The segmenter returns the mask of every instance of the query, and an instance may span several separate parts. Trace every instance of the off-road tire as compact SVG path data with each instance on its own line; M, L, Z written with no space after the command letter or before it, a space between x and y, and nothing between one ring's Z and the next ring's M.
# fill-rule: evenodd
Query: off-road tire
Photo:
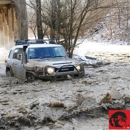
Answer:
M81 78L83 78L85 75L85 71L84 71L78 76Z
M31 73L27 73L26 76L27 82L32 82L36 79L34 75Z
M7 70L6 71L6 76L8 77L12 77L13 75L11 70L9 69Z

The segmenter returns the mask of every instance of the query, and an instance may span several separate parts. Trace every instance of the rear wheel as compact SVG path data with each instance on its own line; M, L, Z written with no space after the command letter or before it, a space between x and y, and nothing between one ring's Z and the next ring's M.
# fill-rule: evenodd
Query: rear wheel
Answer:
M6 76L11 77L11 73L10 70L6 72Z
M6 76L10 77L13 76L12 71L8 68L6 68Z

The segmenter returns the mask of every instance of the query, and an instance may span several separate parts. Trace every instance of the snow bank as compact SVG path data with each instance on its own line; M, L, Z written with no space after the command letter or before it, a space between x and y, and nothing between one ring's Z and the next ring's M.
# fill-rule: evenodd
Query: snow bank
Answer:
M100 51L102 54L103 52L105 57L105 53L108 54L108 53L113 54L126 54L130 55L129 52L130 54L130 46L128 45L120 45L107 43L91 42L87 40L84 41L84 42L77 47L75 48L74 53L74 58L80 61L81 61L85 62L88 66L89 65L101 64L103 62L99 59L96 59L96 56L94 60L93 56L90 56L89 56L91 52L92 53L99 53L100 55ZM91 57L91 59L89 58L90 57Z
M80 55L83 56L87 55L87 52L105 52L120 53L129 53L130 51L130 46L128 45L121 45L113 44L105 43L91 42L87 40L86 40L76 48L75 49L74 54Z

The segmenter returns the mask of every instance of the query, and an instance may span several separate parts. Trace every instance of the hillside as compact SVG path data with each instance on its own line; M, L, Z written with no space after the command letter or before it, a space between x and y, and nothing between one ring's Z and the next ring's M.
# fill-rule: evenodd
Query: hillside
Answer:
M105 18L100 21L94 28L90 29L87 33L87 39L91 41L98 42L105 42L113 44L125 45L129 45L130 43L130 15L127 9L126 11L125 9L120 11L120 16L119 14L119 10L110 10L112 11L108 13Z

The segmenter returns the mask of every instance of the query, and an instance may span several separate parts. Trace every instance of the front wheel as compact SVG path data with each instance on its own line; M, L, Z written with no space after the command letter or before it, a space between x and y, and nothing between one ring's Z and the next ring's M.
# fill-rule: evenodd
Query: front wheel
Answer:
M31 73L27 73L26 76L26 78L28 82L33 81L35 80L35 76Z
M83 70L79 76L81 78L83 78L85 74L85 70L84 72Z

